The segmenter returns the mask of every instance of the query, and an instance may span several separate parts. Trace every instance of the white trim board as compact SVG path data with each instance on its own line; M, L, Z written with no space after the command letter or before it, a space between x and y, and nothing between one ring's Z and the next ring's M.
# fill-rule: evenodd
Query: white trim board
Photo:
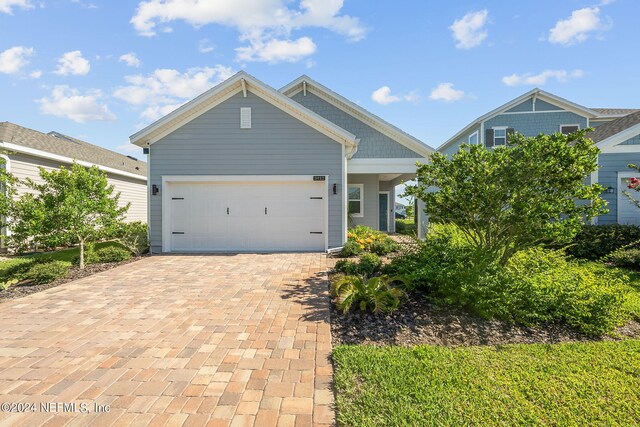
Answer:
M637 177L638 173L635 172L619 171L617 173L616 189L617 195L616 218L616 222L620 223L621 220L620 215L620 207L626 198L626 196L622 193L627 189L620 188L621 184L621 179L628 178Z
M640 134L640 123L638 123L599 142L595 145L600 149L602 153L629 153L640 152L640 145L619 145L622 143Z
M144 181L147 181L147 177L109 167L104 166L97 164L51 153L44 151L26 147L16 144L4 142L0 142L0 147L12 152L20 153L68 164L72 164L74 161L82 166L89 167L96 166L102 171L116 175L119 175Z
M381 118L368 111L339 94L335 92L305 75L303 75L279 90L289 98L300 92L304 91L315 95L337 108L385 135L404 146L426 157L437 151L421 141Z
M172 175L168 176L162 176L162 186L160 190L162 219L161 246L162 253L171 253L170 243L171 239L169 221L171 212L167 188L167 184L174 183L187 183L191 182L198 183L222 183L226 182L233 183L249 183L253 182L262 183L293 182L316 182L323 185L324 189L323 205L324 217L324 239L325 251L328 251L328 243L329 225L328 220L329 214L328 210L329 202L329 175ZM325 176L324 182L320 181L313 181L313 176Z
M197 117L203 114L236 94L245 90L252 93L337 142L346 145L351 149L347 154L355 152L357 145L357 137L317 114L299 104L245 72L241 71L230 78L192 100L145 128L130 137L130 142L141 147L147 147Z

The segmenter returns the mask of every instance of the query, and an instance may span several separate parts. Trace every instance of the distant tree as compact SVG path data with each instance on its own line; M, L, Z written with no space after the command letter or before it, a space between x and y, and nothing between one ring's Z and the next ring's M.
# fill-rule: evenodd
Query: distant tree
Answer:
M130 206L118 207L119 193L114 194L114 187L108 183L106 174L97 167L86 168L74 162L70 168L61 167L60 169L50 171L40 168L41 184L27 178L25 184L32 192L21 197L16 203L13 216L16 220L14 225L15 233L20 240L31 238L48 246L55 246L63 244L78 244L80 248L80 269L84 268L85 245L99 238L119 224Z
M459 151L450 157L437 153L432 156L430 164L418 165L416 185L407 186L407 193L425 201L425 212L433 222L456 224L475 247L504 263L516 252L545 242L567 242L578 232L584 221L605 212L605 203L599 196L603 189L599 184L585 185L584 179L597 169L598 148L585 135L588 130L581 130L569 135L557 134L528 137L516 134L511 137L508 145L489 149L479 145L463 145Z

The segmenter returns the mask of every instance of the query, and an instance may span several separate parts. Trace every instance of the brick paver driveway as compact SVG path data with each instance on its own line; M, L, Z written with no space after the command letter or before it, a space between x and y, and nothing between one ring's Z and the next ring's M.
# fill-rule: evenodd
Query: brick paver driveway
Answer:
M30 296L0 304L0 402L19 402L30 406L4 405L3 410L36 411L32 413L0 413L0 425L178 425L287 426L332 424L334 420L331 384L329 308L326 292L326 258L319 254L244 254L224 256L155 256Z

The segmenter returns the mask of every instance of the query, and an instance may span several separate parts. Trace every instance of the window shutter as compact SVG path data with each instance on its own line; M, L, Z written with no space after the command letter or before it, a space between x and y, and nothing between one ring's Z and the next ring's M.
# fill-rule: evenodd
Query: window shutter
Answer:
M494 130L492 129L486 129L485 132L485 145L488 147L493 147L494 145Z
M512 136L515 132L514 128L507 128L506 133L506 142L508 145L511 141L511 138Z
M249 107L243 107L241 108L240 109L240 128L243 129L251 129L251 108Z

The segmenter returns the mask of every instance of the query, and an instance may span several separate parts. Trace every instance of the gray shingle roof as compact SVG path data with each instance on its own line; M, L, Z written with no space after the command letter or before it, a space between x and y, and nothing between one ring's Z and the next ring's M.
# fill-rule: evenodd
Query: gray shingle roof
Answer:
M46 134L8 122L0 122L0 141L14 144L62 156L103 166L146 177L148 168L146 163L95 145L55 132Z
M635 112L640 111L640 109L635 109L613 108L591 108L591 110L595 111L603 115L627 115Z
M630 127L640 123L640 111L636 111L636 112L603 124L597 127L594 132L589 133L587 136L595 142L599 142L612 136Z

